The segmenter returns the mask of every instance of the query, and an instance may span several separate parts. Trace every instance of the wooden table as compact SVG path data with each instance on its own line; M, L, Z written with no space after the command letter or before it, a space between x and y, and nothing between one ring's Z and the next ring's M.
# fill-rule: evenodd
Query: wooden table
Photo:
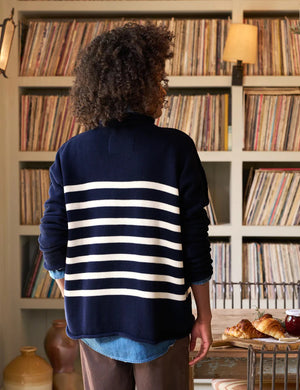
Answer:
M206 357L194 366L190 368L190 382L189 389L193 390L194 388L193 382L195 378L200 379L242 379L247 380L247 360L248 350L244 348L229 346L224 347L211 347ZM284 379L284 355L281 356L276 365L276 383L283 383ZM272 374L272 355L269 355L269 358L265 357L264 362L264 380L271 382ZM296 377L296 354L295 359L289 365L289 383L295 383ZM191 358L195 357L196 353L191 353ZM257 364L257 375L258 377L258 371L259 367Z
M190 368L190 389L193 389L193 381L195 378L200 379L211 379L224 378L243 379L247 379L247 349L232 347L219 347L215 348L211 348L206 357L194 366ZM197 354L195 353L191 353L191 358Z
M215 348L211 348L205 359L198 363L190 369L190 389L193 389L192 383L194 378L201 379L228 378L247 378L247 349L228 347L219 347ZM234 325L243 318L248 318L253 321L255 314L255 310L225 309L214 309L212 312L212 323L213 339L216 340L221 339L224 329L228 326ZM191 358L192 358L197 354L192 351ZM195 350L199 350L199 345L197 345Z
M195 366L190 368L190 390L194 388L193 383L193 379L216 379L220 378L237 379L247 379L247 349L237 347L228 346L224 347L211 347L205 359L196 364ZM236 325L241 319L246 318L252 321L255 319L255 310L251 309L225 309L220 310L216 309L212 311L213 313L212 327L213 333L213 339L217 340L222 338L222 333L226 327ZM285 309L266 310L278 318L284 318L285 314ZM191 352L191 359L196 356L196 352Z

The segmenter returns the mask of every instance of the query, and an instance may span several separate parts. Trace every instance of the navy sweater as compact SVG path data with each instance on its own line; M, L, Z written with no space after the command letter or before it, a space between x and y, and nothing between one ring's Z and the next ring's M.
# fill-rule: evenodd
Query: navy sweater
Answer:
M208 227L209 222L204 208L208 203L206 178L193 142L190 137L178 130L156 127L152 118L137 114L130 114L122 123L115 122L106 127L101 126L72 138L60 148L50 169L51 184L43 218L41 222L39 242L44 255L46 270L65 269L65 305L68 335L72 338L92 338L113 335L120 335L144 342L155 343L165 339L182 338L190 333L194 319L191 310L191 300L190 287L193 282L209 278L212 273Z

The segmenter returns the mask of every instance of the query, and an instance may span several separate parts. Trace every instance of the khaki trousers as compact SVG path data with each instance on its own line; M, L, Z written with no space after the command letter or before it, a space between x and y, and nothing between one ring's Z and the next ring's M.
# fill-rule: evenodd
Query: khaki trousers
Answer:
M84 342L80 341L80 350L84 387L85 390L134 390L136 385L137 390L188 390L189 374L189 368L188 364L189 358L189 354L188 350L190 338L186 337L179 340L170 348L166 354L150 362L138 364L126 363L108 358L98 353L87 346Z

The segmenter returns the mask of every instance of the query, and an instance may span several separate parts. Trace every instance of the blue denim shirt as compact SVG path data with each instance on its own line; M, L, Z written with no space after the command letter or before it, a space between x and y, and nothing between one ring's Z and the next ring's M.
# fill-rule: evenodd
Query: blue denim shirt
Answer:
M90 338L83 338L82 341L86 343L90 348L103 355L112 359L130 363L144 363L155 359L165 354L168 350L175 342L177 340L165 340L156 344L152 344L139 342L120 336L110 336L112 337ZM58 270L56 271L49 271L50 275L53 279L60 279L64 277L64 270ZM192 284L203 284L209 281L209 279L197 282Z

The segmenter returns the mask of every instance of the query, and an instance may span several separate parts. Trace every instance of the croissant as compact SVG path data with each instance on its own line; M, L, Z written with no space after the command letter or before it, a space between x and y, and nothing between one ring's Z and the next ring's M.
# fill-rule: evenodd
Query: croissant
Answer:
M283 337L285 337L285 330L281 325L279 321L274 318L273 318L271 314L265 314L257 320L253 321L253 326L258 330L274 338L279 339Z
M225 335L244 339L259 338L266 337L266 335L261 332L254 327L248 319L243 319L236 325L231 327L227 327L224 332Z

